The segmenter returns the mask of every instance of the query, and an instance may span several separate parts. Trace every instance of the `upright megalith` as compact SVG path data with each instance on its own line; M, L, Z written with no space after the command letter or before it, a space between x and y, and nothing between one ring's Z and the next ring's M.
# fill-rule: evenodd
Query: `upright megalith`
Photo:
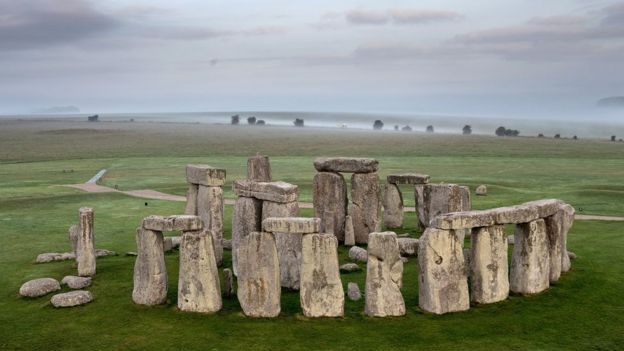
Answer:
M212 313L220 311L222 304L219 278L216 261L212 235L206 229L199 231L187 231L183 233L180 248L180 258L178 288L178 308L183 311L207 313Z
M384 217L384 223L387 228L399 228L402 226L403 218L403 201L402 194L399 188L396 184L389 183L385 185L383 208L384 208L383 219Z
M369 234L381 230L381 190L379 184L379 175L375 172L373 173L354 173L351 178L351 183L352 187L351 191L352 211L350 215L352 218L356 243L367 243Z
M339 173L325 172L318 172L314 177L313 184L314 188L313 197L315 216L321 219L324 224L324 232L332 232L339 240L344 241L345 221L345 217L347 213L348 202L347 193L347 185L343 176ZM331 231L327 231L327 223L332 221L333 227ZM330 221L328 216L332 217Z
M546 232L546 226L543 219L538 219L530 222L517 224L514 236L514 246L510 271L510 290L516 293L525 294L533 294L541 292L545 290L549 287L550 275L550 264L548 236Z
M160 231L155 231L139 227L136 232L137 256L134 268L134 285L132 297L135 304L150 305L157 305L165 302L167 295L167 273L165 264L163 242L163 233Z
M262 201L251 197L238 197L235 202L232 218L232 256L233 270L234 274L238 275L238 258L240 245L244 238L252 232L261 231L262 213Z
M300 272L302 245L302 240L301 233L286 232L274 231L276 245L279 258L280 276L281 286L292 289L299 289L300 283ZM263 220L272 217L296 217L298 214L298 202L283 203L279 203L268 201L264 201L262 211Z
M562 213L562 224L561 228L562 244L562 252L561 259L562 257L561 270L563 272L568 272L571 268L570 256L568 255L567 244L567 239L568 233L572 226L574 221L575 209L571 205L567 204L561 204L560 210Z
M428 227L431 220L441 214L463 211L465 206L464 202L466 199L466 191L459 186L454 184L426 184L423 189L423 195L422 208L423 219L422 221L425 227Z
M199 189L199 185L197 184L189 184L188 191L187 189L186 204L185 211L184 213L188 215L197 215L197 201Z
M507 237L504 231L504 226L500 225L487 227L473 228L471 236L470 273L471 291L470 296L472 302L483 304L495 303L506 299L509 293L508 264L508 250Z
M253 232L242 239L239 251L237 290L238 299L245 315L251 317L277 317L280 312L280 299L281 295L279 263L276 244L273 234L262 232Z
M355 234L353 226L353 221L350 215L345 216L345 230L344 245L349 246L353 246L356 244L355 239Z
M270 182L272 181L270 161L268 156L256 155L257 156L250 157L247 162L247 179L260 182Z
M93 276L96 272L96 259L93 226L94 228L94 214L92 208L83 207L79 209L79 226L80 230L76 246L76 258L79 276Z
M405 305L403 297L400 290L402 286L403 262L401 258L396 234L392 232L374 232L369 235L367 269L365 291L365 313L369 316L379 317L392 316L401 316L405 314Z
M429 227L420 238L418 248L419 276L419 306L422 310L438 314L468 310L470 306L469 302L468 283L462 246L454 230L446 230Z
M72 250L71 252L75 255L77 254L77 247L79 239L81 234L81 230L79 225L71 225L68 231L68 234Z
M338 241L334 235L313 233L313 234L303 234L301 273L301 279L300 300L303 313L306 317L340 317L344 315L344 291L340 277L338 256L337 251Z

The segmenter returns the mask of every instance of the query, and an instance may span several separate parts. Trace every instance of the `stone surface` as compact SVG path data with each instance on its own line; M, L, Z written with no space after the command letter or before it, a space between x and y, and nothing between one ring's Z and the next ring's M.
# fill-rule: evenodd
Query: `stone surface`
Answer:
M84 207L79 209L79 223L80 231L76 247L76 258L79 276L92 276L96 274L96 265L95 242L93 229L94 225L94 216L93 209Z
M179 248L179 247L181 243L181 236L173 236L169 237L171 241L172 248Z
M559 211L551 216L544 218L545 226L548 239L549 263L549 277L550 283L557 282L561 276L563 259L562 255L567 254L563 250L563 235L564 215L563 211Z
M417 224L420 230L424 231L429 224L429 223L424 221L426 220L424 212L424 185L415 185L414 188L415 204L415 208L417 215Z
M543 219L539 219L531 222L518 224L515 231L515 244L513 250L512 261L510 271L510 290L516 293L525 294L534 294L546 290L549 286L550 267L549 263L548 238L546 231L545 223Z
M454 231L428 228L420 238L418 258L419 266L419 306L422 310L438 314L468 310L470 306L465 261L461 244Z
M262 200L283 203L289 203L297 200L298 196L298 186L288 183L280 181L274 182L258 182L246 180L235 180L233 183L233 191L237 196L252 197Z
M357 301L361 299L361 293L358 284L354 282L349 282L348 285L348 290L347 295L351 301Z
M352 203L351 210L349 214L352 218L356 243L367 243L369 234L381 230L381 190L379 184L379 178L377 173L354 173L351 178L351 199Z
M353 246L356 244L355 241L355 233L354 231L352 217L348 214L345 218L345 228L344 241L344 245L349 246Z
M268 217L263 220L262 225L265 232L280 232L304 234L309 233L319 233L320 229L320 218L296 217L285 218L281 217Z
M423 190L423 217L422 221L426 228L430 225L432 219L442 214L446 214L452 212L459 212L464 210L465 192L460 186L453 184L425 184Z
M221 265L223 258L223 246L222 248L223 230L224 207L223 190L221 187L210 187L199 185L197 207L198 215L204 223L204 228L213 236L213 244L217 265Z
M524 203L522 206L536 207L539 218L543 218L554 215L555 213L559 211L561 207L564 203L560 200L554 199L543 199Z
M143 218L142 226L144 229L163 232L174 231L190 231L201 230L204 226L199 216L191 215L177 215L165 217L154 215Z
M486 196L488 191L487 186L484 184L480 185L475 189L475 194L478 196Z
M521 205L516 205L518 206L502 207L489 210L487 211L493 213L495 217L495 223L500 225L505 224L511 224L526 223L535 220L539 218L539 214L536 207L527 206Z
M59 282L55 279L51 278L40 278L38 279L30 280L22 285L19 290L19 295L26 297L36 297L43 296L47 294L61 289Z
M222 245L225 251L226 250L232 250L232 240L228 239L223 239L222 241Z
M303 313L306 317L339 317L344 315L344 292L340 277L337 248L338 242L335 236L331 234L307 234L303 236L301 271L301 285L300 300Z
M173 250L173 244L171 238L172 237L164 237L163 240L163 250L164 252L168 252Z
M472 211L456 212L438 215L431 220L430 226L439 229L468 229L480 227L487 227L496 224L496 217L494 212L489 210L483 211Z
M399 246L400 254L403 256L416 256L418 253L418 249L419 241L418 239L410 238L399 238L397 239Z
M471 196L470 188L467 186L459 186L461 195L461 211L469 211L472 209Z
M219 311L222 305L219 276L212 239L210 232L205 229L201 231L188 231L183 233L180 249L180 258L178 288L178 300L177 305L180 310L184 311L206 313L213 313Z
M330 220L326 217L330 215L333 217L333 233L340 241L344 241L345 225L345 220L348 206L347 189L347 185L345 179L341 174L328 172L319 172L314 176L313 183L313 204L315 212L315 217L321 218L325 232L327 232L327 225Z
M378 171L378 161L374 159L362 158L333 157L335 158L317 158L314 162L314 166L318 172L334 172L357 173L370 173Z
M192 165L190 164L186 166L186 177L188 183L201 185L208 186L223 186L225 182L226 176L226 169L220 169L207 165Z
M237 294L242 310L246 316L255 317L277 317L280 312L280 298L281 294L279 261L273 233L253 232L241 239L239 251Z
M403 199L402 194L398 186L389 182L385 187L383 205L384 211L383 213L384 223L387 228L399 228L402 226L403 218Z
M134 257L138 256L138 253L133 251L129 251L124 255L129 256L134 256Z
M226 269L223 269L223 275L224 283L223 296L227 298L233 297L235 295L234 284L234 278L232 270L228 268L224 268Z
M514 235L509 235L507 238L509 246L510 245L514 245L515 241L515 239Z
M38 255L36 259L36 263L46 263L56 261L62 261L66 260L75 259L76 257L75 253L69 252L65 252L67 253L43 253Z
M51 299L52 306L59 308L66 307L72 307L86 304L93 301L93 295L89 291L79 290L54 295Z
M568 251L567 250L567 254L569 258L569 259L574 260L578 257L577 256L574 252Z
M257 156L250 157L247 162L247 179L260 182L270 182L272 181L270 161L268 156L256 155Z
M504 226L490 226L492 227L475 228L472 233L471 237L470 270L471 291L470 296L472 302L483 304L493 303L504 300L508 297L509 291L508 264L508 252L507 237L504 231Z
M134 285L132 297L135 304L150 305L158 305L166 302L167 294L167 274L164 257L163 244L163 236L162 232L148 230L143 228L138 228L136 232L136 240L138 255L135 262L134 271Z
M334 235L335 229L335 223L334 212L332 211L326 210L328 211L324 211L324 213L321 218L321 223L320 230L321 232Z
M414 173L406 173L402 174L392 174L387 176L387 182L391 184L398 184L396 185L404 184L408 184L412 185L429 183L430 177L429 175Z
M357 246L354 246L349 249L349 253L348 254L350 259L360 262L367 262L368 260L368 254L366 250L362 248Z
M80 229L79 225L71 225L69 229L68 234L71 246L71 252L75 255L76 253L78 242L80 235Z
M300 283L300 274L302 242L302 235L294 233L275 232L275 240L279 259L281 286L293 289L299 289ZM267 201L263 201L262 215L263 219L274 217L296 217L298 214L298 202L284 203L278 203Z
M360 271L362 269L355 263L347 263L340 266L340 271L349 273L350 272Z
M197 201L198 191L199 187L198 184L189 184L189 189L188 187L186 198L187 198L186 203L185 212L183 212L187 215L192 215L196 216L197 214Z
M568 233L572 226L574 222L575 210L572 206L568 204L563 204L560 209L563 213L562 220L563 218L562 233L562 252L568 252L567 247L567 239ZM568 272L571 268L570 255L562 255L561 272Z
M262 201L253 198L245 197L239 197L235 202L232 218L232 257L233 271L235 275L238 275L238 252L242 241L249 233L261 230L262 212Z
M90 277L69 276L65 276L61 281L61 284L67 285L69 288L74 289L82 289L89 286L92 282L92 278Z
M105 249L95 249L95 253L96 257L115 256L118 254L114 251L109 250Z
M400 290L402 286L403 263L400 256L397 238L395 233L391 232L375 232L370 234L368 245L368 255L367 270L365 292L365 313L369 316L379 317L392 316L401 316L405 314L405 305L403 297Z

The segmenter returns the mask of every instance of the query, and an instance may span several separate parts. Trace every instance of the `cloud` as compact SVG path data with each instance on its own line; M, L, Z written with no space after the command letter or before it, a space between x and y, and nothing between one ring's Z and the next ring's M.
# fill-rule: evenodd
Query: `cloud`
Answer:
M461 14L451 11L431 10L409 9L389 9L382 11L352 10L345 13L345 18L348 23L356 25L384 25L389 23L398 24L421 24L446 21L455 21L464 18Z
M354 24L361 24L380 25L388 23L389 19L388 13L386 12L367 11L361 10L352 10L345 13L345 18L349 23Z

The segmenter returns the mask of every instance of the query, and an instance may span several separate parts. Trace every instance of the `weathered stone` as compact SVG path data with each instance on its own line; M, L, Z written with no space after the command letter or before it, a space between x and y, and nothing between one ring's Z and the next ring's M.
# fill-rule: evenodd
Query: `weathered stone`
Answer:
M472 209L471 196L470 188L467 186L459 186L461 195L461 211L469 211Z
M180 258L178 288L178 300L177 305L180 310L185 311L207 313L213 313L219 311L222 305L219 276L215 256L215 251L213 247L213 240L210 232L206 230L200 231L187 231L183 233L180 249Z
M344 315L344 292L340 276L337 250L338 242L335 236L331 234L307 234L303 236L301 272L301 285L300 300L303 313L306 317L339 317Z
M420 239L418 256L419 266L419 306L422 310L438 314L469 310L469 297L465 263L462 247L454 231L434 228L428 228Z
M563 250L563 228L564 220L563 218L564 214L562 210L553 215L545 218L544 219L546 231L548 237L549 265L549 277L550 283L557 282L561 276L563 259L562 255L566 254Z
M198 191L199 187L198 184L189 184L189 187L187 191L185 212L183 212L187 215L192 215L196 216L197 214L197 201Z
M572 226L574 222L575 210L572 206L568 204L561 205L561 211L563 212L562 221L563 219L562 232L562 252L567 252L567 239L568 233ZM562 255L561 272L568 272L571 268L570 256L564 254Z
M129 251L124 255L129 256L134 256L134 257L138 256L138 253L133 251Z
M252 317L275 317L279 315L281 290L280 283L280 270L276 245L273 234L261 232L253 232L241 239L239 251L237 293L241 307L245 315Z
M402 226L403 218L403 201L402 194L398 186L391 183L385 184L384 200L383 204L384 212L384 223L387 228L399 228Z
M272 181L270 161L268 156L256 155L257 156L250 157L247 162L247 179L260 182L270 182Z
M67 285L69 288L74 289L81 289L87 287L91 284L92 278L90 277L68 276L66 276L62 279L61 284Z
M320 227L320 218L296 217L285 218L281 217L270 217L263 220L262 225L265 232L276 232L297 233L301 234L312 233L319 233Z
M410 238L399 238L397 239L401 256L416 256L418 253L418 249L419 241L418 239Z
M327 234L331 234L334 235L335 227L335 223L334 212L328 210L324 212L321 222L320 231Z
M115 256L117 256L117 253L114 251L109 250L105 249L95 249L95 253L96 257Z
M96 260L93 228L94 224L94 216L93 209L84 207L79 209L79 217L80 235L79 235L76 247L76 258L79 276L92 276L96 274Z
M173 246L172 242L171 237L164 237L163 240L163 248L164 252L168 252L173 250Z
M43 253L38 255L36 259L36 263L46 263L56 261L62 261L66 260L75 259L76 258L75 254L70 252L65 252L67 253Z
M525 294L534 294L546 290L549 286L550 267L549 263L548 240L544 219L539 219L531 222L518 224L515 231L515 240L510 271L510 290L516 293Z
M171 241L172 248L179 248L179 247L181 243L181 236L171 236L173 237L169 237Z
M348 254L350 259L360 262L367 262L368 260L368 254L366 250L357 246L352 246L354 247L351 247Z
M513 235L509 235L507 238L508 244L510 245L514 245L515 241L515 236Z
M302 234L292 233L276 232L275 239L279 259L281 286L293 289L299 289L300 283L300 274L302 242ZM268 201L264 201L262 211L263 220L272 217L296 217L298 214L298 202L284 203L277 203Z
M360 158L356 158L336 157L334 158L318 158L314 161L314 165L317 171L322 172L333 172L356 173L370 173L378 171L378 161L374 159Z
M226 250L232 250L232 240L227 239L223 239L222 241L222 245L225 251Z
M494 225L496 222L496 218L495 213L489 210L483 211L474 211L456 212L438 215L431 220L430 226L435 228L448 230L449 229L457 230L458 229L468 229L480 227L488 227Z
M352 217L348 214L345 218L345 230L344 245L349 246L354 246L355 244L355 233L354 231Z
M165 302L167 295L167 274L164 257L163 242L163 236L162 232L148 230L143 228L138 228L136 232L136 241L138 253L135 263L134 270L134 285L132 297L135 304L150 305L157 305Z
M577 256L574 252L568 251L567 250L567 254L569 258L569 259L574 260L578 257Z
M233 297L235 295L234 286L234 281L232 269L226 268L223 271L224 286L223 295L223 296L227 298Z
M340 271L350 273L348 272L353 272L361 270L361 268L355 263L347 263L340 266Z
M465 191L460 186L453 184L425 184L423 190L423 219L421 220L427 228L430 224L432 219L442 214L446 214L452 212L459 212L463 210L465 206Z
M351 188L352 211L348 214L352 217L356 243L367 243L369 234L381 230L381 190L379 184L379 178L377 173L354 173L351 178L352 190Z
M223 249L222 245L223 233L224 204L223 195L223 189L220 187L210 187L199 185L197 207L198 215L204 223L204 228L213 236L213 244L217 265L221 265L223 258Z
M347 294L350 300L355 301L357 301L361 299L361 293L358 284L354 282L349 282L348 285L348 292Z
M415 204L415 208L417 215L417 223L420 230L424 231L429 224L430 223L426 222L424 207L425 207L424 200L424 185L414 185Z
M554 215L555 213L559 211L561 207L564 203L560 200L554 199L545 199L539 200L523 203L522 206L536 207L539 218L543 218Z
M54 295L51 299L52 306L59 308L66 307L72 307L87 304L93 300L93 295L89 291L79 290Z
M493 213L495 217L495 223L500 225L505 224L513 224L526 223L535 220L539 218L539 214L536 207L532 206L517 205L517 206L495 208L487 211Z
M249 233L261 230L262 212L262 201L253 198L245 197L239 197L235 202L232 218L232 257L233 271L235 275L238 275L238 258L240 245L242 241Z
M143 219L142 227L147 230L164 232L173 231L191 231L200 230L204 228L202 221L199 216L191 215L177 215L165 217L161 216L151 215Z
M403 174L392 174L387 176L387 182L391 184L398 184L396 185L404 184L408 184L412 185L429 183L430 177L429 175L414 173L407 173Z
M208 186L222 186L225 184L226 174L226 169L221 169L215 168L208 165L190 165L190 164L186 166L186 175L188 183L201 185Z
M345 225L345 219L347 212L348 201L347 194L347 185L345 179L341 174L328 172L319 172L314 177L313 183L314 188L313 195L313 202L315 213L315 217L321 218L323 225L323 231L327 232L329 222L333 222L333 228L331 232L340 240L344 241ZM327 216L334 216L331 221Z
M486 196L487 194L487 186L483 184L481 185L479 185L475 190L475 194L478 196Z
M51 278L40 278L38 279L31 280L25 283L20 287L19 294L25 297L38 297L43 296L47 294L61 289L59 282L55 279Z
M411 234L407 233L403 233L401 234L397 234L397 237L400 238L407 238L411 237Z
M283 203L289 203L297 200L298 194L298 186L288 183L280 181L274 182L258 182L246 180L235 180L233 183L233 191L237 196L252 197L262 200Z
M403 297L400 290L402 286L403 263L400 256L397 238L395 233L391 232L375 232L370 234L368 245L368 255L367 270L365 292L365 313L369 316L379 317L392 316L401 316L405 314L405 305Z
M471 237L470 269L471 291L471 301L481 304L486 304L493 303L504 300L508 297L509 291L508 266L508 251L507 238L504 230L504 226L490 226L492 227L474 228Z
M401 256L401 258L400 258L403 263L403 264L407 264L409 261L410 260L406 257Z
M69 233L68 233L71 246L71 251L75 256L77 249L78 241L80 236L80 232L81 232L79 225L71 225L69 229Z

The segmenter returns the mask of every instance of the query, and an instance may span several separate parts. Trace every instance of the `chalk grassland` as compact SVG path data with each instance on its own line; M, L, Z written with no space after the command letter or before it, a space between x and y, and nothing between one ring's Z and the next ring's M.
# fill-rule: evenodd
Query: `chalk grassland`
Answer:
M624 303L620 297L624 287L624 230L620 222L577 221L569 237L569 248L579 256L563 279L543 294L530 297L513 296L500 304L473 307L469 312L437 316L422 313L417 307L417 260L412 257L405 267L403 292L409 312L402 318L373 319L363 316L363 301L345 303L345 319L306 319L300 313L298 293L284 290L281 316L273 320L255 320L243 317L236 299L224 300L224 309L213 317L176 311L178 253L166 254L169 276L169 304L152 308L137 307L131 301L133 258L122 254L135 249L134 230L145 215L181 213L184 203L150 200L137 199L120 194L90 194L60 186L85 181L101 168L111 169L102 183L127 190L149 188L179 194L185 192L184 165L189 162L208 163L228 169L228 180L244 177L246 157L258 151L271 155L275 178L301 185L303 200L311 200L312 160L319 155L371 156L380 159L382 176L395 171L418 171L431 174L434 181L456 182L473 186L484 182L490 186L490 196L474 198L476 207L481 208L512 204L543 197L561 197L586 213L624 215L624 162L621 157L624 145L601 141L449 136L355 131L347 133L325 129L259 128L202 125L130 123L0 122L0 315L0 349L92 349L96 350L183 349L230 349L253 348L258 350L343 349L379 350L394 349L543 349L616 350L624 343ZM77 220L77 208L87 205L95 208L96 246L119 251L121 256L98 259L98 273L91 288L97 300L81 308L57 310L49 305L49 297L25 300L17 295L20 284L27 280L47 276L59 279L76 271L73 261L34 265L34 258L41 252L68 251L67 228ZM353 280L363 288L365 272L342 274L343 284ZM413 214L409 213L402 231L418 237ZM231 237L231 206L226 206L225 237ZM340 248L340 263L348 262L345 248ZM226 252L225 265L231 265L230 252ZM311 210L303 210L302 215L312 216Z

